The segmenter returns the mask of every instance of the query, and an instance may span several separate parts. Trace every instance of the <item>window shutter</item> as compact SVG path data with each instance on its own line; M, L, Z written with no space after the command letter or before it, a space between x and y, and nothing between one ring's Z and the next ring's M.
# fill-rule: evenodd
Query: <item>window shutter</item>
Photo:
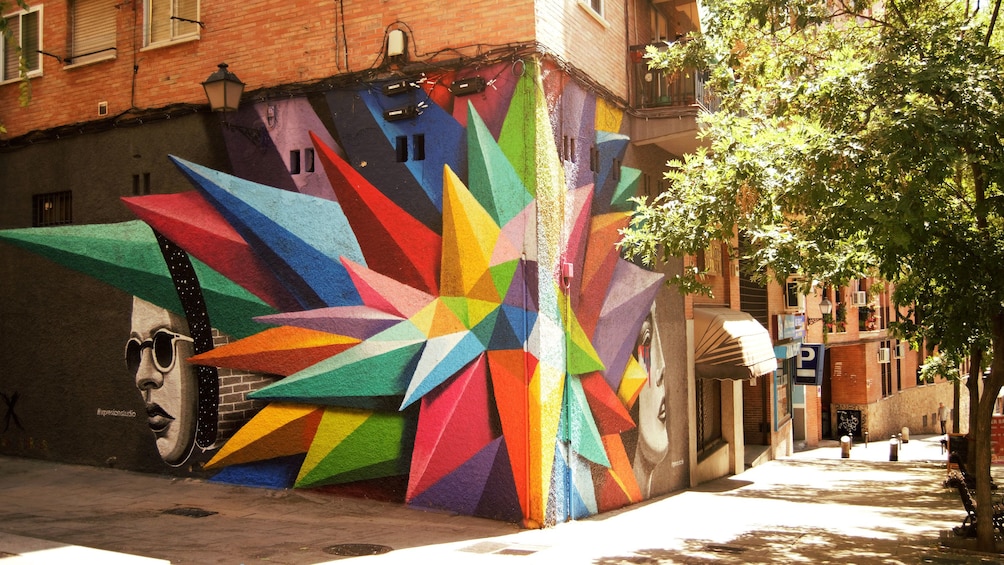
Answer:
M21 44L24 58L29 71L34 71L40 68L39 60L40 56L37 50L41 49L40 36L40 11L33 11L22 15L21 36Z
M3 67L0 73L0 80L12 80L18 76L18 55L17 48L20 36L20 17L15 15L7 19L7 23L8 29L11 33L11 38L3 40Z
M171 0L149 0L148 4L149 8L148 19L148 30L149 35L147 43L152 44L171 40L172 15L171 10Z
M198 0L175 0L176 11L175 15L190 21L175 21L175 32L174 37L179 37L197 33L199 32L198 24L192 22L200 20L198 11L199 5Z
M83 55L92 54L110 48L114 48L116 43L116 35L117 11L115 7L116 0L75 0L72 7L72 46L71 59L73 63L80 62L76 59Z

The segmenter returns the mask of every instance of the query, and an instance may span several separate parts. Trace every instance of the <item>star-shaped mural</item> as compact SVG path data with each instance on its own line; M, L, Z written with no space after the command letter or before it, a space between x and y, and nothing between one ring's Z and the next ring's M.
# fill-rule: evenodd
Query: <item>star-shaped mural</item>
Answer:
M181 311L149 227L191 255L214 327L237 340L189 359L192 363L273 374L282 377L248 396L268 404L218 450L206 466L219 480L273 486L315 487L407 475L407 503L533 524L596 513L642 499L622 437L636 425L629 412L648 376L634 355L635 338L664 278L621 259L615 247L638 185L639 172L625 167L616 175L605 164L597 174L570 173L557 154L542 73L526 73L512 88L504 122L487 124L471 103L461 119L438 103L422 119L439 124L447 139L466 139L462 150L448 150L413 174L422 210L438 209L437 222L404 207L319 136L310 136L332 191L313 195L265 186L172 157L197 191L123 199L141 221L107 226L74 226L1 232L0 236L174 311ZM605 104L581 98L583 127L595 127L600 163L623 154L628 143ZM361 94L375 116L381 115L380 100L371 92ZM438 186L432 185L428 166L442 167ZM388 141L401 133L383 123Z

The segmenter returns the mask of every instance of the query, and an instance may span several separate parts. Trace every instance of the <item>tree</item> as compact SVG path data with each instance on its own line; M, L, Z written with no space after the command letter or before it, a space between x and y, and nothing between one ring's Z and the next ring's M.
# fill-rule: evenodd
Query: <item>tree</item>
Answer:
M965 1L869 0L708 0L702 20L703 32L647 53L651 65L672 70L696 68L708 73L710 85L722 96L722 111L702 116L702 133L708 146L669 164L670 188L651 201L638 200L634 219L621 244L626 255L652 263L671 256L696 254L714 241L729 241L738 230L750 243L747 258L760 278L803 274L807 283L839 284L870 274L895 283L894 301L910 309L890 326L916 348L936 346L944 354L992 358L984 392L976 403L970 442L977 467L978 541L983 550L993 550L990 493L990 426L993 402L1004 381L1004 344L1004 117L1004 53L994 31L1001 0L990 7ZM699 273L691 269L672 280L688 291L700 287Z
M0 0L0 40L4 45L9 47L14 36L12 31L8 25L8 19L2 16L6 14L12 5L6 0ZM17 49L22 71L22 80L19 86L20 90L19 102L23 105L27 105L30 100L30 84L28 81L27 74L23 72L25 65L25 60L18 45ZM29 9L26 0L14 0L15 5L24 10ZM0 121L0 134L6 133L6 130Z

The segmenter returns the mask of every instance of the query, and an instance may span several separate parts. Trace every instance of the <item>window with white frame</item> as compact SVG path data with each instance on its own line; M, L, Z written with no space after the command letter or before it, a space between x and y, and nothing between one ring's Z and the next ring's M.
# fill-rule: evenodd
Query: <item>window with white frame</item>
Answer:
M69 63L74 64L81 64L93 61L111 58L115 56L117 13L116 5L118 0L72 0L70 6L70 18L71 42Z
M6 82L21 79L22 73L33 76L41 73L41 62L39 51L42 47L41 36L41 7L36 7L25 11L21 11L5 17L7 28L11 33L10 37L0 41L0 59L4 63L0 69L0 82Z
M199 0L145 0L145 46L166 44L176 41L198 38L200 33L199 12Z
M599 15L602 16L604 15L603 6L603 0L588 0L589 5L591 9Z

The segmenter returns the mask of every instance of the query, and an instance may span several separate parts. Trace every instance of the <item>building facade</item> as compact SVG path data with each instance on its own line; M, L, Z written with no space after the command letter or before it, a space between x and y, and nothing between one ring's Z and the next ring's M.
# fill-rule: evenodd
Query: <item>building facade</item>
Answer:
M696 115L716 104L695 72L673 77L647 70L638 55L642 46L698 28L697 6L686 2L457 2L335 2L252 7L246 3L76 0L7 8L14 39L5 44L0 89L0 154L2 329L0 392L5 400L0 454L189 476L245 485L354 493L538 527L609 510L742 470L744 387L752 378L775 372L774 354L747 365L722 320L737 316L761 350L772 348L765 328L740 311L736 263L719 249L701 256L718 288L714 298L683 297L662 282L685 265L682 258L649 270L620 258L616 244L631 215L631 197L658 192L665 162L696 147ZM238 106L221 112L209 112L202 85L221 61L246 84ZM31 97L25 106L18 68L28 73Z

